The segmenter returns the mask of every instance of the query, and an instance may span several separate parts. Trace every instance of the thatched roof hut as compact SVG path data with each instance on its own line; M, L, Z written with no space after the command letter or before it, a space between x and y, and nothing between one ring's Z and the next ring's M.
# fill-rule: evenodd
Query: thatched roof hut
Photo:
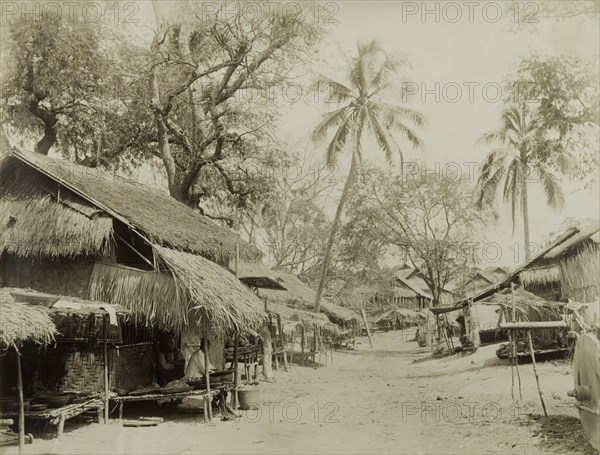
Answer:
M39 307L30 305L23 303L17 303L7 288L0 288L0 312L2 319L0 326L0 345L3 350L13 347L17 349L21 342L28 341L43 345L47 345L54 341L55 334L57 333L55 325L51 319L45 307Z
M240 245L240 257L250 260L257 260L262 255L257 248L241 240L237 235L215 223L163 192L145 185L96 169L35 153L13 150L2 158L3 190L7 192L0 202L0 222L11 229L4 229L0 236L0 249L17 252L21 256L36 256L48 249L42 243L56 244L54 256L74 255L101 247L112 233L111 225L105 217L115 218L143 234L151 243L221 260L228 260L234 258L236 245ZM26 229L16 229L33 216L37 224L43 219L53 219L55 223L46 233L50 238L42 238L38 230ZM47 181L38 177L42 174L70 191L48 191ZM72 225L74 221L86 223L85 231L78 229L72 233ZM55 200L58 204L48 205Z
M93 300L120 304L132 311L138 320L168 328L181 329L192 321L202 319L220 327L243 328L260 324L265 316L261 301L237 280L231 271L216 263L225 264L239 251L241 257L248 260L260 258L258 249L161 191L93 169L41 155L22 151L13 151L0 160L2 195L0 199L0 253L33 260L50 258L55 261L75 260L84 256L91 261L89 281L83 287L90 287L85 296ZM118 258L125 254L134 260L134 267Z
M547 300L566 300L570 298L580 302L590 302L600 295L600 223L595 222L587 225L568 229L535 255L528 261L511 272L503 279L488 287L459 301L458 303L475 302L482 300L501 290L509 288L513 282L520 285Z

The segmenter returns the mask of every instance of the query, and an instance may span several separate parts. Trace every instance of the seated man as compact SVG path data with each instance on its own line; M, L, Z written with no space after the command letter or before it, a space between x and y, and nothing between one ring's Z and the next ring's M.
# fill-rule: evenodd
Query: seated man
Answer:
M204 340L202 340L201 344L199 349L194 352L191 356L186 366L184 379L187 381L200 379L204 377L207 369L205 364L204 349ZM209 360L208 365L208 371L212 372L216 370Z

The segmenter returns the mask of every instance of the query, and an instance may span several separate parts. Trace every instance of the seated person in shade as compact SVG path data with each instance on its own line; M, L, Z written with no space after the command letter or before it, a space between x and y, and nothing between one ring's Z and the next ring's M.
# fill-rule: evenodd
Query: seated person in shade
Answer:
M184 362L182 356L176 348L175 340L170 336L168 339L160 344L160 350L158 356L158 383L163 386L172 381L180 379L184 376L184 370L183 372Z
M204 351L204 339L201 343L199 349L194 352L191 356L187 364L185 372L184 380L198 380L204 377L207 369L205 364ZM208 365L208 371L212 372L216 370L209 360Z

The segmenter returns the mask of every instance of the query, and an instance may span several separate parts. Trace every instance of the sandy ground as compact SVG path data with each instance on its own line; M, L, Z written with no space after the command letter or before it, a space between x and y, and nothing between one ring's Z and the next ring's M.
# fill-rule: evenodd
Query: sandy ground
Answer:
M566 392L573 384L570 362L549 362L539 365L542 389L550 418L544 419L531 364L520 366L522 398L516 405L511 396L511 368L495 357L496 346L483 347L471 355L432 359L429 352L408 339L413 337L400 331L374 334L375 348L370 348L367 339L361 339L356 350L335 352L333 362L320 368L292 366L288 372L278 371L275 383L261 383L261 405L258 411L243 411L236 421L203 424L201 416L159 409L154 405L126 410L130 417L161 416L166 420L156 428L126 428L115 422L105 425L72 420L65 425L65 433L60 439L36 436L35 444L26 446L26 453L125 453L129 454L254 453L448 453L467 454L496 453L593 453L580 427L577 412ZM18 453L15 447L0 449L5 453Z

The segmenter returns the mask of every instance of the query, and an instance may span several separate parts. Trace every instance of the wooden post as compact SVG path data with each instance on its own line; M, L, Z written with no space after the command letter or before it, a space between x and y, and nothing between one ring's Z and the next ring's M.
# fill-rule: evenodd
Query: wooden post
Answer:
M522 393L520 373L518 367L518 353L517 340L518 338L514 335L512 335L512 346L511 350L514 354L514 364L517 375L519 390L519 399L522 400ZM516 323L516 314L514 294L514 283L511 282L511 313L512 323ZM514 378L513 380L513 388L514 386ZM513 396L514 398L514 391Z
M236 243L235 248L235 261L234 265L235 275L237 277L239 277L239 243Z
M367 333L371 348L373 348L373 344L371 335L369 327L367 320L366 314L364 308L361 308L361 313L366 329Z
M236 329L234 340L234 389L232 399L232 404L233 410L237 410L238 402L238 351L239 337L239 333ZM236 250L237 252L237 247Z
M278 329L280 333L280 342L281 342L283 366L285 371L288 371L288 365L287 358L285 350L285 343L283 330L283 326L281 318L281 317L278 313L277 317L277 321Z
M544 413L546 418L548 416L546 408L541 389L539 381L539 377L537 371L535 357L531 333L528 329L527 334L528 340L530 353L536 381L538 392Z
M205 373L205 379L206 385L208 416L207 416L209 423L212 418L212 405L210 384L209 362L209 351L207 331L208 327L205 321L204 328L203 338Z
M104 423L107 424L109 419L109 381L108 358L108 345L107 341L108 333L108 315L103 315L103 338L104 374Z
M19 453L23 452L25 440L24 435L24 411L23 388L22 376L21 359L21 355L17 347L15 346L16 359L17 367L17 383L18 405L18 431L19 449Z

